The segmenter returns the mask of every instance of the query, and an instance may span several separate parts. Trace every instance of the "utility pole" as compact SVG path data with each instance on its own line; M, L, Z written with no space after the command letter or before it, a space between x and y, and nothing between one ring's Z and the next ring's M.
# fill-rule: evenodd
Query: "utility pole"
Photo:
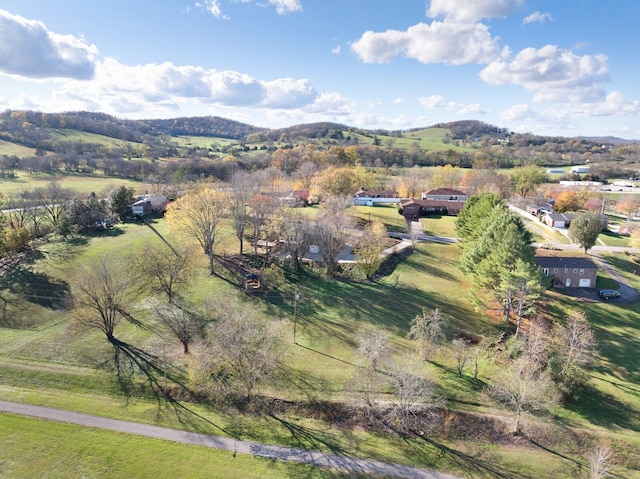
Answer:
M296 337L297 317L297 304L299 297L299 295L296 287L294 294L294 307L293 318L294 322L293 335L293 340L294 344L298 344L296 342Z

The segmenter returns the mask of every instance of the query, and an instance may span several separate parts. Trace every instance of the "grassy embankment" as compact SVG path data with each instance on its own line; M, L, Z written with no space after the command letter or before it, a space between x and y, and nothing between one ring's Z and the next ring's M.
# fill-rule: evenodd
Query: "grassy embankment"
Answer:
M584 309L595 328L601 345L601 360L593 370L592 388L581 402L554 409L555 421L539 420L548 430L543 450L525 442L498 448L486 439L460 440L405 439L393 436L339 428L303 416L275 418L217 412L207 406L187 405L189 410L177 410L147 398L126 398L120 394L112 370L95 367L109 359L110 347L100 334L78 328L65 311L57 310L53 305L30 303L22 311L39 321L32 330L3 329L0 333L0 398L50 405L97 414L276 443L324 450L442 469L472 476L477 467L500 471L508 477L542 477L554 471L558 477L573 477L581 454L575 443L565 441L567 435L574 437L583 431L612 440L625 465L637 470L638 426L636 412L640 410L633 365L637 362L638 305L623 306L613 303L576 302L574 298L550 292L546 301L550 316L559 318L572 308ZM390 333L396 357L411 353L412 345L404 338L410 319L424 307L439 307L450 319L449 338L461 332L495 338L501 327L496 322L475 312L467 299L465 281L456 268L457 250L455 246L423 244L387 277L375 284L359 284L328 281L308 272L293 279L301 298L298 305L298 346L291 346L287 354L290 383L273 387L270 392L289 399L348 399L344 387L357 367L355 333L360 329L382 328ZM106 236L84 237L73 246L53 243L47 248L48 259L38 267L51 278L45 285L51 288L65 280L73 289L80 267L107 253L115 262L119 255L145 248L164 246L147 227L129 223ZM505 415L482 391L489 382L494 368L492 355L483 356L479 381L456 377L452 360L444 349L424 371L438 381L452 411ZM204 257L189 295L201 301L218 293L232 294L233 286L205 274ZM162 340L151 334L123 324L117 331L118 337L159 356L162 350ZM270 314L292 320L291 283L280 296L266 300L250 300ZM394 208L371 209L371 214L379 215L389 226L400 227L403 221ZM133 310L138 318L153 322L150 300L137 300ZM175 341L166 342L169 362L182 366L186 361ZM429 218L427 228L437 234L450 235L452 223ZM621 255L614 259L636 285L629 259ZM155 226L174 241L183 241L168 232L162 219ZM224 250L235 252L236 245L229 233ZM639 477L637 472L624 470L625 477ZM82 467L100 468L78 459ZM259 476L257 464L249 475ZM369 216L365 207L358 214Z

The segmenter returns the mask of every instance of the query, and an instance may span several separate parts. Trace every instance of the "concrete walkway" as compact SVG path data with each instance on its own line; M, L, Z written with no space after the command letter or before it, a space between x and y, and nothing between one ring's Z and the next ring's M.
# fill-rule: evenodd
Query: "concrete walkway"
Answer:
M316 466L359 473L382 475L392 477L412 479L462 479L452 475L424 469L327 453L260 443L179 430L133 422L118 420L51 408L4 401L0 401L0 412L9 413L41 419L67 423L125 433L224 450L237 453L279 460L299 462Z

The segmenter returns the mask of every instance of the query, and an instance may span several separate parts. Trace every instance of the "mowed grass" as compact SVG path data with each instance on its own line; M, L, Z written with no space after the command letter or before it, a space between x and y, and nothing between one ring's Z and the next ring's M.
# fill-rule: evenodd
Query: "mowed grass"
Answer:
M422 223L426 234L437 236L450 237L457 237L455 223L456 217L452 216L439 216L435 215L421 218Z
M552 470L560 477L575 477L575 463L547 451L525 447L497 448L484 441L443 443L342 429L304 417L262 417L217 412L205 406L187 405L195 414L184 415L167 406L143 399L127 399L118 393L113 371L97 366L110 359L110 347L100 333L77 328L66 311L31 304L47 319L33 330L0 332L0 398L45 404L126 419L237 436L241 438L325 450L452 471L467 474L479 465L501 471L505 477L547 477ZM481 336L491 342L503 328L500 322L476 311L468 299L468 285L457 267L459 251L455 245L422 244L385 277L376 283L356 283L325 279L312 270L289 276L289 284L265 298L245 298L264 311L287 322L290 345L286 353L288 382L270 385L269 392L287 399L347 399L351 396L346 387L360 364L356 336L360 330L382 330L390 334L394 354L398 359L415 354L414 345L405 338L412 318L424 308L439 308L449 321L447 335L450 340L461 332ZM593 369L592 389L583 401L553 410L562 427L581 428L616 439L617 451L626 448L635 454L638 437L638 403L635 366L638 359L638 306L595 302L577 302L575 297L550 292L549 315L559 319L571 309L585 310L600 340L602 361ZM52 242L38 270L69 284L72 291L82 268L105 255L115 262L144 248L166 248L153 231L143 225L132 223L119 226L107 234L76 238L74 246ZM439 383L453 410L505 415L483 392L495 369L490 355L482 356L479 382L456 378L454 361L445 348L425 370ZM190 296L203 301L219 294L235 294L238 287L206 273L206 256L199 254ZM115 332L119 338L159 356L163 346L155 335L123 324ZM614 255L609 259L636 287L640 285L632 273L633 261L624 255ZM174 244L188 241L169 229L164 218L152 220L157 231ZM152 305L147 299L138 298L133 310L137 318L153 322ZM172 363L186 363L176 341L168 341L167 353ZM229 231L219 254L235 254L238 245ZM293 289L300 295L297 305L297 345L293 345ZM551 449L575 458L575 454L556 441ZM397 213L394 208L372 208L376 211ZM635 471L624 471L623 477L638 477Z
M363 224L370 221L372 222L377 221L383 223L389 232L407 232L407 225L405 219L398 211L398 205L380 205L376 206L356 206L354 209L356 218L358 218Z
M71 478L83 477L102 478L205 478L333 478L346 477L342 474L295 463L276 461L202 447L182 444L91 428L32 419L6 414L0 414L0 434L3 438L0 450L0 477L48 477Z
M67 188L82 194L88 194L93 192L99 195L104 195L122 185L134 188L134 192L141 193L145 186L140 182L128 179L123 179L98 175L36 174L31 176L23 170L16 170L16 178L6 179L0 178L0 191L10 198L16 198L26 191L32 191L37 188L46 188L49 182L56 180L62 188Z

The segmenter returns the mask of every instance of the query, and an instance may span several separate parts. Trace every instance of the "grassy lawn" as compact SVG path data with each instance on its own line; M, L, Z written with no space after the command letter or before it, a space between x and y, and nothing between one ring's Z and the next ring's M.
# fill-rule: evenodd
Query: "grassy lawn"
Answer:
M202 447L181 444L91 428L44 421L4 414L0 414L0 434L3 438L0 454L0 477L40 477L147 478L169 477L208 478L337 478L345 475L300 464L276 461Z
M123 396L108 365L112 352L102 334L81 328L71 320L69 313L50 304L35 301L21 304L20 314L41 318L30 329L0 329L0 398L48 405L101 415L280 444L317 449L439 469L476 477L479 471L499 471L502 477L547 477L552 473L559 478L577 477L575 461L583 461L574 436L582 431L611 440L629 470L619 467L622 477L639 477L636 458L640 447L640 402L637 385L640 378L636 370L640 343L639 305L582 301L556 291L545 294L546 315L556 320L576 308L584 310L596 331L600 347L600 360L594 365L588 393L581 401L553 409L554 420L540 420L547 431L539 448L525 441L502 447L494 446L490 438L442 441L436 437L409 438L338 427L301 414L293 416L260 416L215 410L208 406L184 403L186 410L150 398ZM270 384L267 393L286 399L343 400L352 397L346 387L359 366L356 336L360 330L381 330L389 333L394 357L401 358L414 353L414 346L406 337L410 321L424 309L439 308L448 320L447 338L463 333L482 336L491 343L505 327L500 321L476 310L470 302L466 280L457 267L459 250L455 245L419 244L414 252L377 283L358 283L326 279L311 270L288 274L288 283L277 292L260 299L241 296L271 316L284 319L293 333L293 287L299 295L297 306L297 344L286 349L287 381ZM114 263L143 248L164 248L162 241L147 226L131 223L117 226L107 234L74 238L73 245L54 241L48 244L35 272L41 273L33 288L67 285L72 290L82 267L106 254ZM497 407L484 391L496 369L493 351L481 355L479 380L456 376L454 359L444 347L424 369L439 385L443 395L449 398L448 410L458 413L474 412L492 417L510 417L504 409ZM206 272L206 257L199 253L192 285L186 294L200 302L222 295L236 295L238 287ZM123 323L115 332L118 338L157 356L161 354L163 342L151 333ZM119 467L105 473L100 461L85 463L89 476L127 477L128 464L120 464L111 441L144 440L106 437L103 456L86 446L87 457L114 457ZM357 207L358 217L367 221L370 215L391 227L404 226L404 220L393 207ZM30 438L38 447L42 447L26 424L6 425L7 416L0 416L0 432L16 430L12 447L18 447ZM640 278L632 274L636 264L626 254L605 257L634 285L640 288ZM455 236L453 217L426 218L426 229L440 235ZM147 298L136 298L132 310L135 317L153 324L153 303ZM187 362L176 339L165 343L168 362L182 368ZM31 470L5 468L17 467L0 453L0 475L30 477ZM154 228L170 242L181 243L187 241L169 229L164 219L154 219ZM176 463L205 461L194 451L184 451L173 444ZM278 465L279 477L326 477ZM229 231L217 253L236 254L237 242ZM260 477L260 462L241 467L238 477ZM69 462L85 468L70 442L61 441L60 448L68 447ZM201 453L223 471L225 457L206 450ZM153 457L162 455L153 448L166 446L150 441L139 446ZM27 448L9 453L30 463ZM42 444L50 440L48 427L43 427ZM614 281L601 274L598 287ZM173 477L171 466L167 466L165 477ZM66 476L66 468L53 476ZM143 391L144 380L137 382ZM60 467L72 467L63 461Z
M6 194L9 198L18 196L25 191L32 191L37 188L46 188L47 184L54 180L58 181L61 187L71 189L79 193L87 194L93 192L99 195L105 195L110 191L122 185L129 187L133 187L136 193L142 192L144 185L139 182L127 179L122 179L97 175L88 175L44 174L30 175L21 170L16 170L17 178L5 179L0 178L0 191Z
M420 220L422 223L426 234L447 237L457 237L455 226L456 217L452 216L439 216L435 215L421 218Z
M397 205L386 205L382 206L355 206L356 216L360 222L377 221L382 222L389 232L400 232L405 233L407 229L406 221L402 215L398 213Z
M602 232L598 237L598 244L604 243L606 246L610 246L629 247L629 237L619 235L618 233L610 231Z

